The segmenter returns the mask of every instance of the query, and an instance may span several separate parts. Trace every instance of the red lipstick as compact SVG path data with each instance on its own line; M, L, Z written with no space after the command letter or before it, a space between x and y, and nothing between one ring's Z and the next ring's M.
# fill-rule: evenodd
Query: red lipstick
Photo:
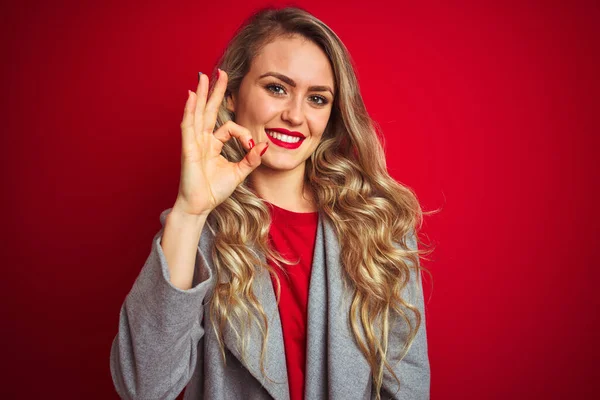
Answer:
M273 131L290 136L296 137L305 138L305 137L302 133L294 131L290 131L286 129L282 128L265 128L266 130Z
M297 137L301 139L296 142L292 143L281 140L271 136L267 133L268 138L275 144L280 147L288 149L295 149L301 146L302 143L305 138L305 136L299 132L292 131L282 128L265 128L265 131L275 132L292 137Z

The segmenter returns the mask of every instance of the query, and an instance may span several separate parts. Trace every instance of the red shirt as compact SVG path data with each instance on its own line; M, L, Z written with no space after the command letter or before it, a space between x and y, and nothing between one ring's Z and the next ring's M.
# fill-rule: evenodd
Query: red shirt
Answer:
M308 293L318 220L318 212L304 213L299 213L286 210L267 202L271 209L272 221L269 235L271 246L288 260L293 261L300 259L299 265L283 266L288 271L289 279L275 267L281 283L281 294L279 308L283 334L287 369L291 400L304 400L304 382L306 358L306 330ZM272 279L274 290L276 290L276 281Z

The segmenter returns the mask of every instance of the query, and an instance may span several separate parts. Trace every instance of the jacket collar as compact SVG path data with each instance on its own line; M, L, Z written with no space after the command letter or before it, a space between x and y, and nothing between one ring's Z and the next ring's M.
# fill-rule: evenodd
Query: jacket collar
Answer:
M280 316L276 301L276 297L268 271L264 270L256 278L254 285L254 293L268 318L269 324L269 333L266 344L264 365L268 378L263 375L260 368L260 361L262 338L262 334L255 324L250 330L245 359L241 355L242 351L235 334L228 326L224 331L224 344L234 355L265 388L275 400L289 400L290 396L285 354L285 349ZM323 255L324 221L323 213L319 213L316 241L311 271L323 268ZM266 262L265 254L260 254L261 261ZM313 295L309 287L309 298ZM311 286L313 280L311 276Z
M305 398L370 398L370 370L358 348L354 345L352 333L349 326L348 312L350 299L345 296L340 259L339 243L332 222L320 211L311 274L308 309L305 386ZM241 349L233 332L226 328L224 334L225 345L234 355L265 388L275 400L289 400L289 387L281 322L271 279L267 271L263 271L256 279L254 293L269 319L269 334L266 345L265 358L265 370L270 380L264 377L260 369L260 360L262 337L260 330L254 325L250 331L245 360L241 358ZM265 262L265 257L261 253L261 259ZM347 374L352 370L352 378Z
M246 349L246 358L242 358L241 347L234 332L228 327L224 330L224 344L234 355L265 388L274 399L289 400L289 389L285 355L285 350L280 317L275 295L269 273L265 269L256 279L254 286L254 293L268 318L269 328L269 333L266 344L264 366L268 379L261 373L260 362L262 339L262 334L255 323L250 329L249 338ZM261 255L262 261L266 259Z

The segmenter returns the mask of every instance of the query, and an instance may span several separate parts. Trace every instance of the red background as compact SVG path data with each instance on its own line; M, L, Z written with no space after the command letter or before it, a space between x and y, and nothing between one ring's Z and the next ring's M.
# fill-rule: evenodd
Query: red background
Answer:
M598 260L592 255L598 243L598 123L600 10L597 2L522 2L489 4L413 2L347 2L336 4L320 0L296 2L327 23L344 41L354 57L365 103L386 136L389 167L394 177L414 189L426 210L441 208L441 212L426 219L423 232L437 248L426 265L434 275L427 281L427 318L434 399L590 399L598 372ZM159 212L173 205L178 189L180 146L179 125L188 88L195 88L197 71L209 73L235 28L263 1L183 2L145 1L82 2L78 1L30 2L1 6L3 96L1 101L4 232L2 243L4 273L1 282L3 317L2 342L4 347L1 398L116 398L109 371L109 348L116 333L120 306L150 251L152 236L160 229Z

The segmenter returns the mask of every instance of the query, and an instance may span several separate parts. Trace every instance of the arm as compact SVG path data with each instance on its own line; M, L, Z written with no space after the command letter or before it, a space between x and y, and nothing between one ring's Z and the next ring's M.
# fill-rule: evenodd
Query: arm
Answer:
M140 273L125 300L120 313L119 330L112 344L110 359L110 365L113 382L118 393L123 399L174 399L186 386L194 371L197 357L197 344L204 334L202 323L203 311L203 300L214 284L209 261L197 245L194 245L196 252L193 284L189 290L182 290L171 283L168 265L161 244L165 227L166 216L171 209L161 212L160 220L163 227L154 237L151 251ZM200 240L202 248L210 247L210 239L208 230L204 229Z
M422 280L412 268L411 277L405 293L405 299L417 307L421 314L421 323L410 349L404 358L398 362L400 352L408 331L405 321L398 317L390 331L390 344L400 344L392 349L390 363L400 381L400 391L396 380L385 370L382 390L382 399L421 400L428 400L430 396L430 367L428 353L425 312ZM414 232L408 236L407 244L410 250L417 250L417 243ZM414 315L409 311L408 316L412 323L416 323Z

